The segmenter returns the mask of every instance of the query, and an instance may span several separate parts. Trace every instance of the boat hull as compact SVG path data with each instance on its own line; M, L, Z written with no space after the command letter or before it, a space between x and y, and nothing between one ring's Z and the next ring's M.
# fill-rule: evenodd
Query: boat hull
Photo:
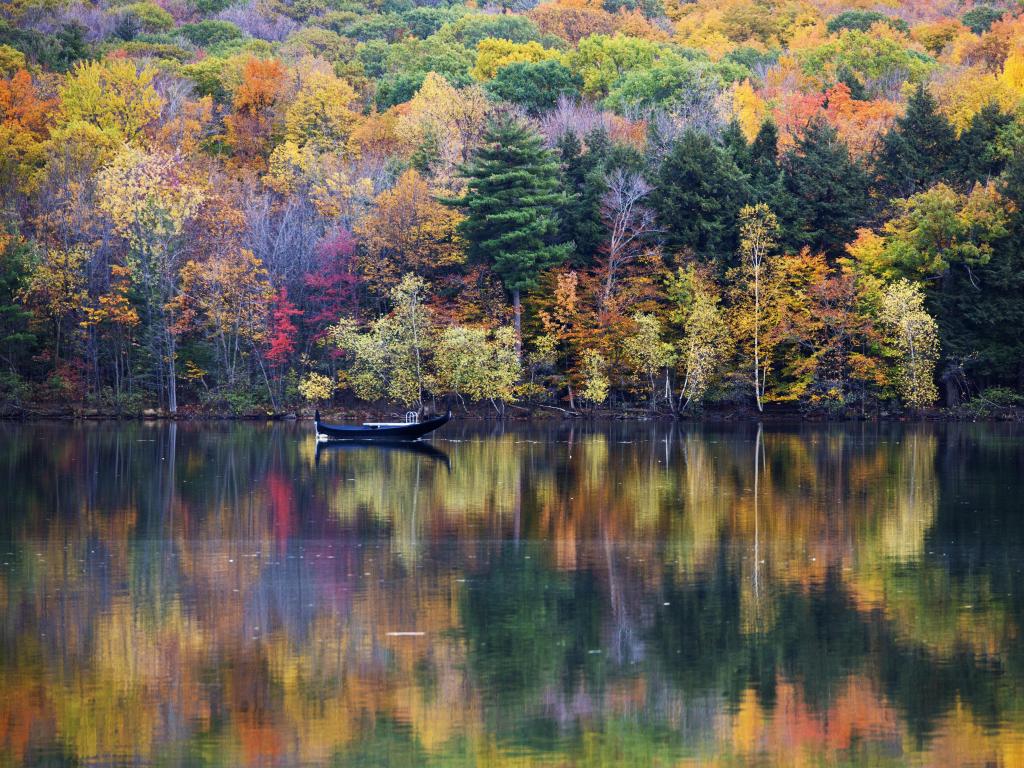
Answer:
M315 421L317 440L372 441L415 441L446 424L451 419L451 411L447 413L421 422L395 425L352 426L325 424L317 417Z

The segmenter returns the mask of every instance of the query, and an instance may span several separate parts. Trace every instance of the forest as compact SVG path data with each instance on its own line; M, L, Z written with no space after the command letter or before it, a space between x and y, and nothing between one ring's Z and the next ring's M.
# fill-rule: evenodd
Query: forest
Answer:
M0 7L0 414L28 415L58 408L109 414L270 414L320 407L475 409L479 412L772 412L838 416L948 412L978 416L1011 414L1024 403L1024 16L1019 3L777 0L500 0L492 4L427 0L11 0Z

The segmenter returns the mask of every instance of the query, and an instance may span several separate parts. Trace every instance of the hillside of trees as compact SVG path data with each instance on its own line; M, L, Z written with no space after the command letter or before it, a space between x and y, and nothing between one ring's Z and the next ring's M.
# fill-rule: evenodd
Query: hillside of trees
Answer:
M115 413L279 413L319 405L414 408L446 402L503 413L509 405L579 412L625 408L692 414L718 409L817 414L912 413L942 405L990 415L1024 403L1024 14L1019 4L781 0L505 0L493 5L417 0L12 0L0 6L0 412L13 416L59 405Z

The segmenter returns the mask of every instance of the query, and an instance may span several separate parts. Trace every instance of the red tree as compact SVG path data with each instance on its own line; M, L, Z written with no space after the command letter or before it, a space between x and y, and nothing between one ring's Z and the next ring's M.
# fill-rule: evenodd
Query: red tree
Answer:
M287 289L282 287L274 301L269 346L266 357L271 364L277 367L284 367L288 362L296 347L296 336L298 328L291 318L304 314L292 302L288 300Z
M339 229L333 234L323 239L317 247L317 268L305 276L305 284L309 291L310 310L305 321L316 339L321 337L328 327L336 323L344 315L352 315L355 311L359 278L355 270L354 257L356 242L352 233L345 229Z

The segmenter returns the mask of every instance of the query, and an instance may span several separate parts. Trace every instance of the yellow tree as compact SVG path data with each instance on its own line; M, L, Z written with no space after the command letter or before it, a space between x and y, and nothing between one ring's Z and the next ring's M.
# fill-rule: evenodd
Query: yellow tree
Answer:
M896 381L903 402L913 408L926 407L934 403L938 395L934 380L934 373L939 354L939 345L937 324L924 307L924 294L920 286L905 279L901 279L887 286L883 291L880 312L880 320L889 333L889 339L899 354Z
M157 71L154 67L146 66L139 69L132 59L110 59L80 63L69 73L59 91L61 106L61 124L67 128L81 122L98 128L110 141L117 143L136 140L146 126L158 117L163 101L156 91L153 84Z
M735 318L740 327L739 337L749 339L752 374L752 381L758 410L762 412L767 376L771 366L771 349L763 343L770 302L768 292L769 286L770 256L776 246L778 230L777 217L766 204L760 203L754 206L746 205L740 211L740 255L743 263L739 270L739 285L740 295Z
M263 178L266 185L283 195L306 195L322 217L335 220L347 228L368 209L373 199L373 180L360 174L347 159L335 152L320 153L311 143L301 147L292 141L283 141L270 155L268 171Z
M150 350L161 372L160 380L166 385L166 403L171 414L177 411L175 360L176 349L171 302L176 293L178 274L176 256L178 242L186 224L196 213L204 197L204 190L175 158L161 152L147 152L136 147L126 147L99 175L97 182L98 206L109 218L118 234L124 238L129 247L127 263L142 290L150 335Z
M41 317L52 323L54 332L54 362L59 364L62 335L66 321L80 311L84 304L87 296L84 268L90 256L89 251L83 246L74 246L67 249L51 249L35 264L21 293L21 298Z
M503 326L493 331L483 327L450 325L438 334L432 364L433 373L431 385L436 393L451 392L460 398L464 396L474 400L489 399L500 413L499 403L515 400L517 385L522 373L521 361L516 353L515 332L511 326Z
M407 104L395 127L396 136L409 148L425 156L436 178L446 187L455 184L455 167L467 162L473 150L480 145L492 106L481 86L474 85L458 90L437 73L428 73L419 91Z
M286 138L301 147L312 143L320 152L335 151L344 147L360 118L352 106L356 100L356 93L349 83L328 71L313 70L303 76L298 92L285 115Z
M770 109L768 104L756 91L748 78L734 87L732 103L733 111L748 142L753 142L764 122L770 116Z
M663 370L665 374L665 397L671 405L668 371L675 358L675 351L673 345L662 340L662 323L653 313L637 312L632 315L629 329L622 341L621 347L622 359L628 369L638 377L643 379L650 392L650 403L652 410L657 404L657 387L655 377Z
M354 320L345 317L329 331L328 340L345 351L349 362L344 382L360 398L370 400L386 397L422 409L424 391L428 383L428 355L433 345L437 329L433 314L424 301L427 286L423 279L408 273L389 293L393 308L391 313L375 320L365 332L359 331Z
M716 287L710 280L692 271L686 275L689 295L685 313L683 338L679 344L677 360L683 376L683 381L680 390L680 409L685 410L692 404L699 405L716 378L723 362L729 355L731 340L719 306L720 300Z
M500 68L515 63L534 63L562 57L559 52L544 48L539 42L518 43L503 39L487 38L477 43L476 62L469 74L477 80L485 81L494 78Z
M463 262L465 258L464 244L456 229L464 217L456 210L437 201L426 182L413 168L399 178L394 188L383 192L376 197L374 210L358 225L356 231L362 240L365 250L361 265L368 282L379 290L386 291L397 283L400 275L409 272L422 275Z
M180 287L170 306L176 317L174 329L175 334L195 333L209 341L216 351L224 383L231 390L237 383L240 365L252 356L256 361L273 402L273 394L265 370L259 345L267 338L271 304L274 292L263 264L249 249L233 249L204 261L188 261L180 270Z
M84 307L85 317L82 322L83 327L97 331L101 337L106 336L113 349L112 358L114 374L114 397L120 399L123 383L127 379L130 384L131 368L130 352L133 340L132 334L141 321L138 313L129 297L131 272L128 268L118 265L111 265L110 285L106 292L99 295L91 305Z

